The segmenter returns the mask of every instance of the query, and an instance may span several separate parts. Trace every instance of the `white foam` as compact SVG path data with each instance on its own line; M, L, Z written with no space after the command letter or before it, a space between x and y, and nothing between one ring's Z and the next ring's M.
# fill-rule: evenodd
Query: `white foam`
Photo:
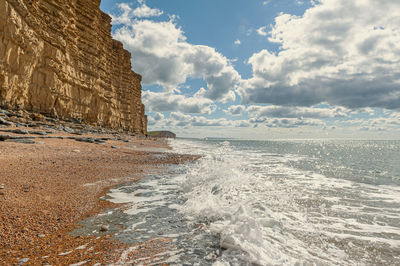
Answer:
M394 254L400 253L400 186L367 184L343 178L334 178L324 173L332 170L350 172L354 170L348 165L333 165L331 161L323 164L318 156L325 152L328 157L331 151L323 145L311 156L273 151L256 147L251 149L228 141L223 142L179 140L173 140L169 142L173 148L172 152L195 154L202 156L197 162L180 167L186 171L174 176L149 178L136 183L114 189L109 193L112 202L131 204L130 208L123 211L127 214L135 216L135 223L131 224L124 232L134 231L146 234L166 234L163 236L175 239L182 237L181 232L161 232L151 225L145 226L152 218L145 214L157 207L167 208L179 212L187 223L205 234L212 234L220 236L220 246L226 249L213 265L239 265L243 264L272 265L359 265L370 264L371 257L381 262L387 261L396 261ZM160 254L160 262L166 262L163 255L168 255L168 262L176 262L179 258L181 250L174 250L167 254ZM297 166L304 162L308 164L308 168L301 169ZM201 239L202 235L197 235L190 239L195 242ZM374 258L377 252L390 257ZM366 175L374 175L376 171L368 170ZM308 146L300 143L300 149ZM134 261L138 265L144 261Z
M400 248L400 225L395 225L393 221L400 221L400 188L391 186L380 186L358 183L344 179L330 178L316 172L296 169L290 165L303 160L318 163L315 159L293 154L280 155L268 152L237 149L228 142L220 143L218 147L215 143L183 140L170 141L174 152L199 154L203 155L180 181L182 189L187 200L183 206L175 206L193 222L210 221L208 230L221 236L221 247L227 249L214 265L224 265L237 259L255 264L292 265L297 263L336 264L357 264L366 259L360 250L367 246L374 246L380 249L384 244L394 248ZM351 241L352 245L341 247L343 241ZM377 203L387 206L373 209ZM375 222L373 217L386 222Z

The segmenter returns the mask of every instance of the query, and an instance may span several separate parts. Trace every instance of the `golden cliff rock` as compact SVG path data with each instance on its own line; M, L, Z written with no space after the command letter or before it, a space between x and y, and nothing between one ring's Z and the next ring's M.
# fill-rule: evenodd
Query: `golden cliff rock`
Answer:
M100 10L100 0L0 0L0 106L16 109L22 109L58 117L62 119L80 119L87 123L115 129L120 129L143 134L147 134L147 118L144 113L144 107L141 101L141 76L131 70L131 54L123 48L123 44L111 38L111 18Z

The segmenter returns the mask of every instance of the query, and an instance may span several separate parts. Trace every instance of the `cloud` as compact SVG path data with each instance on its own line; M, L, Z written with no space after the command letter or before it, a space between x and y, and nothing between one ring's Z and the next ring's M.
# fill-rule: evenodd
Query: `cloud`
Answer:
M257 126L262 125L271 128L293 128L309 126L316 127L326 127L326 123L323 119L334 118L347 118L352 112L352 110L342 107L336 107L326 106L325 108L321 107L304 107L282 106L265 106L251 105L246 110L250 118L249 122Z
M262 26L264 27L261 27L256 30L257 34L263 36L267 36L266 27L267 26Z
M352 110L352 112L350 113L355 114L361 114L363 113L368 115L371 116L375 115L375 110L371 108L367 107L365 108L363 108Z
M181 112L172 112L169 116L162 119L157 119L158 113L148 116L149 125L154 127L165 128L177 128L208 127L213 127L235 128L251 127L255 125L245 120L236 120L234 121L223 118L207 118L203 116L185 114Z
M294 128L311 126L312 127L318 127L322 128L326 127L326 123L318 119L310 118L278 118L256 117L251 118L248 120L229 120L225 118L207 118L203 116L185 114L181 112L171 112L171 114L167 117L159 119L159 113L149 116L148 121L150 126L162 128L178 128L182 127L186 128L199 127L224 127L225 129L230 128L259 127L261 126L271 128Z
M214 100L226 102L236 98L233 91L237 86L241 78L238 73L231 64L231 61L211 47L202 45L194 45L187 42L183 31L176 23L172 17L169 21L155 22L157 21L135 19L131 16L127 22L124 16L120 20L124 22L122 27L115 30L113 37L124 43L124 47L132 53L133 67L134 71L143 75L143 83L148 85L153 84L157 84L162 86L167 90L171 91L177 88L180 84L184 84L188 78L200 78L205 80L207 84L207 88L202 92L204 97Z
M235 46L236 45L240 45L241 43L242 42L238 39L234 41Z
M347 116L352 111L343 107L329 107L325 108L309 107L302 107L280 106L251 106L247 108L247 112L252 116L261 117L289 118L314 118L318 119L331 118L342 118Z
M117 5L120 10L120 14L119 15L115 15L111 14L110 15L112 19L112 24L114 25L125 24L130 23L131 19L131 14L132 10L130 6L128 4L124 3L121 3Z
M154 126L158 123L157 122L153 117L148 115L147 118L147 122L148 126Z
M158 9L153 9L149 7L144 3L143 4L132 11L132 15L139 18L150 17L157 17L162 15L163 13L164 12Z
M342 124L346 125L346 124L354 127L355 126L364 131L378 131L399 130L400 128L400 113L398 112L393 112L386 116L369 118L356 119L342 122Z
M245 108L245 106L241 105L234 105L230 106L227 110L224 110L225 113L231 115L240 115L244 112Z
M189 126L194 127L192 126L199 127L212 127L223 126L227 126L231 124L231 122L225 119L209 119L202 116L193 116L185 114L178 112L175 112L171 113L169 121L168 121L170 125L172 125L180 127Z
M249 79L242 81L238 91L244 103L267 103L277 105L310 106L325 102L333 106L343 106L350 108L379 107L389 109L400 109L400 15L400 2L396 0L379 1L373 0L356 1L340 0L321 0L299 17L287 14L281 14L275 19L275 23L269 34L269 42L280 44L280 51L276 53L265 50L253 54L248 61L252 68L253 76Z
M157 121L163 120L164 119L164 115L162 113L158 113L158 111L154 116L154 120Z
M120 10L119 15L115 15L111 14L112 20L112 24L115 25L119 25L130 24L133 18L157 17L162 15L163 13L161 10L157 9L153 9L149 7L142 1L138 1L140 5L140 6L135 9L132 9L129 4L125 3L121 3L117 5Z
M149 126L153 126L165 120L163 119L165 118L163 114L158 112L156 113L152 116L148 116L148 124Z
M322 127L326 126L326 123L318 119L306 118L270 118L261 117L257 118L252 118L248 121L258 126L259 125L263 125L270 128L294 128L307 126Z
M183 95L179 95L172 92L158 92L144 91L142 97L144 103L148 111L153 112L159 112L178 111L188 113L207 114L211 114L216 108L212 100L196 95L192 97L187 97Z
M252 127L252 124L248 121L241 120L237 121L234 121L232 122L234 126L239 128Z

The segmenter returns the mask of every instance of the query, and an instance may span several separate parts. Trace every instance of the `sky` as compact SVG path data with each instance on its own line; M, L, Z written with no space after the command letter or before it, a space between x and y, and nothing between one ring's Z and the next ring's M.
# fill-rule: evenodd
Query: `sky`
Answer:
M320 138L371 139L400 139L400 1L394 0L192 0L101 0L101 9L112 17L112 36L124 44L124 48L132 53L132 69L142 76L142 98L148 117L148 130L171 130L181 137L205 137L255 139L307 139Z

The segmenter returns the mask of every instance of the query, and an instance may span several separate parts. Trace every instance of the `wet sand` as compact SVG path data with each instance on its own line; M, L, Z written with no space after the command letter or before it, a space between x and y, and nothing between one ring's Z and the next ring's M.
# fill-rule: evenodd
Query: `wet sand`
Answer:
M124 252L124 256L151 256L153 251L163 247L166 243L162 240L152 241L146 248L146 243L139 249L130 249L125 245L111 239L112 234L106 234L100 237L72 236L68 233L78 226L77 222L109 208L118 207L114 204L99 199L111 186L140 179L144 173L152 171L162 171L164 164L176 164L194 160L195 157L168 153L168 156L154 156L157 152L145 151L149 148L169 148L164 140L149 140L126 136L129 142L118 140L109 140L102 145L77 141L73 139L35 139L36 144L28 144L0 141L0 265L20 264L31 265L65 265L86 262L88 266L98 263L105 264L116 263ZM75 136L64 132L53 132L53 136ZM90 137L90 134L79 137Z

